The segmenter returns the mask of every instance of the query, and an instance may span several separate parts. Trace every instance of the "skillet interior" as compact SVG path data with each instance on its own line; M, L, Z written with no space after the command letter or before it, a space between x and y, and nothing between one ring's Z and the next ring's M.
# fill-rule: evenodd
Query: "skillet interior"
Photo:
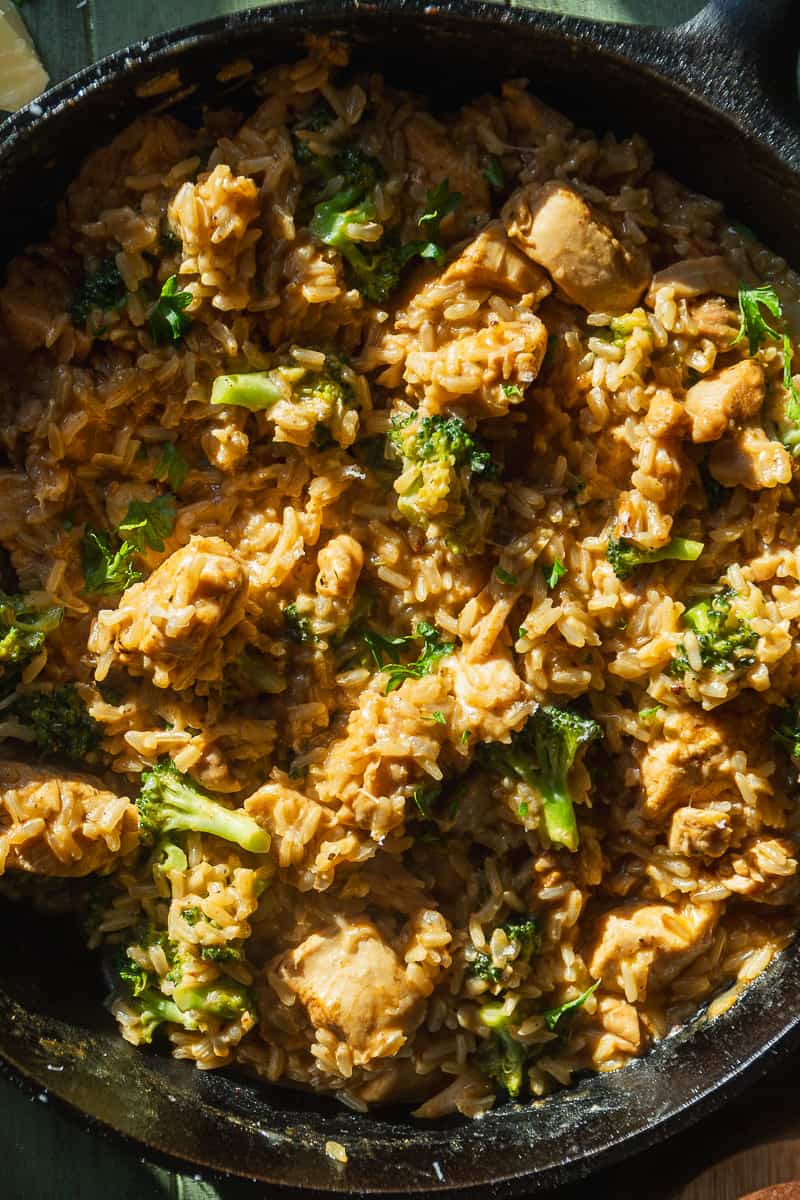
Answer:
M102 987L97 964L54 919L5 906L6 953L0 966L0 1055L36 1091L44 1088L95 1124L141 1142L150 1154L280 1184L347 1193L430 1194L440 1188L461 1188L464 1196L528 1195L650 1144L709 1110L784 1047L800 1042L796 997L800 986L800 962L792 949L761 977L734 1008L708 1028L699 1023L663 1043L644 1060L615 1075L592 1078L538 1106L503 1108L472 1124L453 1121L422 1129L401 1113L386 1111L364 1117L303 1094L269 1089L134 1050L120 1039L101 1007ZM364 11L325 3L260 11L212 23L200 35L160 37L81 75L82 93L62 86L41 106L7 123L0 158L0 211L4 212L3 258L46 228L54 202L86 153L155 102L136 96L136 86L180 62L182 79L198 87L179 107L190 120L202 103L248 103L246 94L227 95L214 78L223 63L245 55L258 67L292 57L308 29L340 29L355 47L355 64L376 66L393 80L433 93L434 104L445 106L506 76L527 75L535 91L590 127L640 130L651 139L661 162L681 178L725 200L729 209L793 261L800 262L800 176L755 135L745 137L732 121L686 91L687 65L703 54L701 22L688 42L670 31L630 31L491 6L424 13L422 5L392 0ZM742 89L743 112L769 126L753 80ZM329 1137L345 1144L351 1161L345 1171L326 1158L322 1148ZM772 141L790 159L794 147L772 128ZM717 28L716 67L722 72L726 46ZM665 83L662 70L681 75L681 83Z

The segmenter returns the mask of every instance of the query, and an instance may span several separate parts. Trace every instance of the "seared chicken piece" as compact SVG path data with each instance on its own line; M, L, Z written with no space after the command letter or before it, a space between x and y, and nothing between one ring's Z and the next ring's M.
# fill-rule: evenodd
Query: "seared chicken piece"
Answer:
M100 780L79 773L3 760L0 764L0 875L5 870L20 870L53 877L79 877L110 867L117 858L133 850L139 842L137 811L131 801L110 791Z
M452 133L427 113L417 113L405 124L404 131L411 176L431 189L446 179L451 191L460 193L462 199L457 209L446 218L445 231L463 236L489 221L490 198L488 184L481 171L476 144L455 142Z
M788 484L792 477L792 458L782 444L772 439L759 427L748 427L737 431L729 437L724 437L714 445L710 453L708 463L710 472L715 479L725 487L743 486L747 490L754 491Z
M404 963L369 920L342 922L337 932L312 935L282 958L277 971L284 984L301 1002L314 1029L332 1031L346 1044L356 1065L396 1054L419 1024L423 1014L425 996L431 991L420 991L411 981Z
M646 746L641 762L641 778L643 793L641 811L646 820L658 822L663 820L678 806L714 799L733 789L734 785L712 768L711 758L725 748L725 740L721 728L707 717L699 717L687 711L673 714L668 719L663 736L655 739Z
M626 247L574 189L562 182L554 181L541 186L532 183L516 191L507 202L502 213L509 235L534 261L547 270L554 281L569 298L590 312L627 312L637 304L652 274L646 253L637 247Z
M316 589L319 594L346 600L351 598L355 591L364 560L363 550L360 544L348 534L342 534L331 539L319 552L317 561L318 571L316 582Z
M729 259L719 255L681 260L656 273L653 277L646 296L646 303L654 308L658 291L669 288L675 299L688 299L709 294L736 297L738 293L738 278Z
M689 306L691 317L699 333L715 342L720 350L727 350L736 336L740 322L738 311L733 306L720 296L709 296Z
M116 610L101 610L94 621L87 646L97 657L96 678L102 681L113 663L123 666L131 675L150 677L156 686L180 691L198 684L206 691L208 683L222 677L224 638L243 619L249 581L244 568L224 539L194 536L188 545L170 555L145 581L126 589Z
M523 81L509 81L502 84L501 91L503 108L510 129L515 135L513 139L515 144L539 144L544 142L552 135L561 138L568 138L574 131L574 125L565 115L552 108L530 93Z
M674 853L692 857L718 858L725 853L730 844L733 833L729 817L726 812L710 808L697 808L686 806L678 809L673 815L670 825L668 841L669 849Z
M776 905L785 905L796 900L798 892L798 866L796 845L787 838L764 834L748 838L739 851L723 864L719 877L721 883L735 893L755 902Z
M437 286L463 280L468 286L482 288L516 297L533 293L537 304L552 292L552 286L546 274L509 241L502 221L493 221L469 244L436 281Z
M650 404L645 423L647 431L652 437L658 438L672 436L683 438L690 436L692 421L684 406L677 402L667 390L662 388L657 390Z
M0 540L14 540L18 537L20 528L26 525L28 516L37 506L33 485L28 475L20 471L2 470L0 474Z
M610 911L598 921L593 941L586 956L589 970L593 977L602 980L605 987L622 992L630 1003L644 1000L649 990L660 988L674 980L689 964L710 946L715 925L720 914L720 906L712 904L672 906L667 904L634 902Z
M733 426L753 417L761 409L765 395L764 374L760 364L749 358L704 378L689 388L686 398L686 408L692 419L692 439L696 444L718 440Z
M23 350L29 352L53 345L59 334L65 310L69 308L70 290L63 274L58 270L39 263L34 271L32 260L19 260L16 271L9 272L17 276L17 280L0 289L0 316L15 343ZM29 278L19 278L27 274Z

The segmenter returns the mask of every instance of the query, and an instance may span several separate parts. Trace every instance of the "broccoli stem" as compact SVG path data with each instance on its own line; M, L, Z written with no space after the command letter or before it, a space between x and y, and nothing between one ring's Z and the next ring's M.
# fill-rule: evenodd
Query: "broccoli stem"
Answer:
M191 807L184 812L173 810L168 819L169 828L174 832L191 831L209 834L237 844L254 853L264 853L269 849L270 841L268 834L264 831L246 814L226 809L216 802L202 796L192 797Z
M202 793L189 777L183 775L169 759L160 761L151 771L144 773L141 793L137 801L140 823L140 837L144 842L176 832L197 832L209 834L237 844L245 850L258 854L266 853L270 849L271 838L246 812L230 810Z
M155 988L148 987L137 997L129 1002L131 1006L138 1011L146 1041L150 1042L157 1027L165 1021L182 1026L185 1030L197 1030L197 1020L187 1011L182 1011L173 1000L165 996Z
M222 1019L232 1019L253 1007L250 994L247 989L229 980L213 982L205 985L180 987L175 989L174 1000L181 1014L196 1011L216 1016Z
M576 851L579 843L578 828L573 803L568 793L556 785L551 784L548 792L542 791L542 809L546 831L551 842L555 845L560 845L571 851Z
M271 372L251 372L239 374L218 376L213 382L211 396L211 405L244 407L252 411L266 411L286 396L274 379Z
M681 537L674 537L667 545L659 549L642 553L642 561L648 563L669 560L685 561L692 562L697 560L703 552L704 543L694 540Z

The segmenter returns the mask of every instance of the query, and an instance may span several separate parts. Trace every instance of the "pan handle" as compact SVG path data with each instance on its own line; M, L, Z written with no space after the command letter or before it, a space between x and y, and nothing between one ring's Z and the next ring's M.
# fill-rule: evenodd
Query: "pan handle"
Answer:
M773 104L784 111L785 116L800 123L800 103L798 97L797 57L800 46L800 0L710 0L698 14L676 30L708 51L708 63L716 69L723 67L723 83L732 93L734 101L748 100L747 88L754 82ZM701 70L700 55L695 55L695 66Z
M698 14L681 25L666 28L602 27L602 45L622 50L626 56L668 78L717 111L727 113L732 122L800 172L800 105L797 94L797 53L800 46L800 0L710 0ZM743 162L740 168L745 172L749 167Z

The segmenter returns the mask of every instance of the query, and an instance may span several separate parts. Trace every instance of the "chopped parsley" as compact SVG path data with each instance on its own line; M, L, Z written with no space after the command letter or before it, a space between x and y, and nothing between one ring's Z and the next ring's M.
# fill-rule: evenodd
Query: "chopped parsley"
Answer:
M490 156L486 161L482 171L484 177L492 188L497 191L502 190L505 185L505 173L501 160L495 156Z
M497 566L494 573L498 580L505 585L516 586L519 581L517 576L501 567Z
M555 559L551 566L542 565L542 571L547 587L551 590L555 588L567 572L565 565L560 560ZM520 636L522 636L522 630L520 630Z
M178 291L177 275L172 275L165 281L158 299L151 309L146 321L147 329L156 344L166 344L179 341L191 326L191 318L183 311L192 303L193 297L189 291Z
M431 673L440 659L452 653L455 644L443 641L440 631L429 622L421 621L416 626L413 635L391 637L370 629L363 630L361 636L376 667L388 676L386 694L396 690L406 678L421 678ZM421 639L423 644L417 659L404 664L400 658L400 650L406 643Z
M562 1019L579 1009L600 985L600 980L597 981L576 998L555 1007L545 1010L543 1014L546 1026L549 1031L555 1032Z
M125 541L117 549L113 549L109 533L87 526L83 536L81 548L81 561L84 578L84 591L89 594L112 595L122 592L143 578L133 561L135 547Z
M412 794L412 800L420 815L424 820L432 820L432 806L438 798L441 792L441 785L436 784L418 786Z
M174 443L168 442L163 445L161 454L154 467L154 475L157 480L168 483L173 492L177 492L182 485L189 470L188 464L179 451Z
M176 517L176 504L173 496L168 493L149 501L133 500L129 505L126 515L118 527L118 532L123 535L125 542L139 552L144 553L147 548L160 552L165 549L165 539L171 535Z
M507 398L521 398L523 394L522 390L518 385L510 384L502 384L502 391Z

